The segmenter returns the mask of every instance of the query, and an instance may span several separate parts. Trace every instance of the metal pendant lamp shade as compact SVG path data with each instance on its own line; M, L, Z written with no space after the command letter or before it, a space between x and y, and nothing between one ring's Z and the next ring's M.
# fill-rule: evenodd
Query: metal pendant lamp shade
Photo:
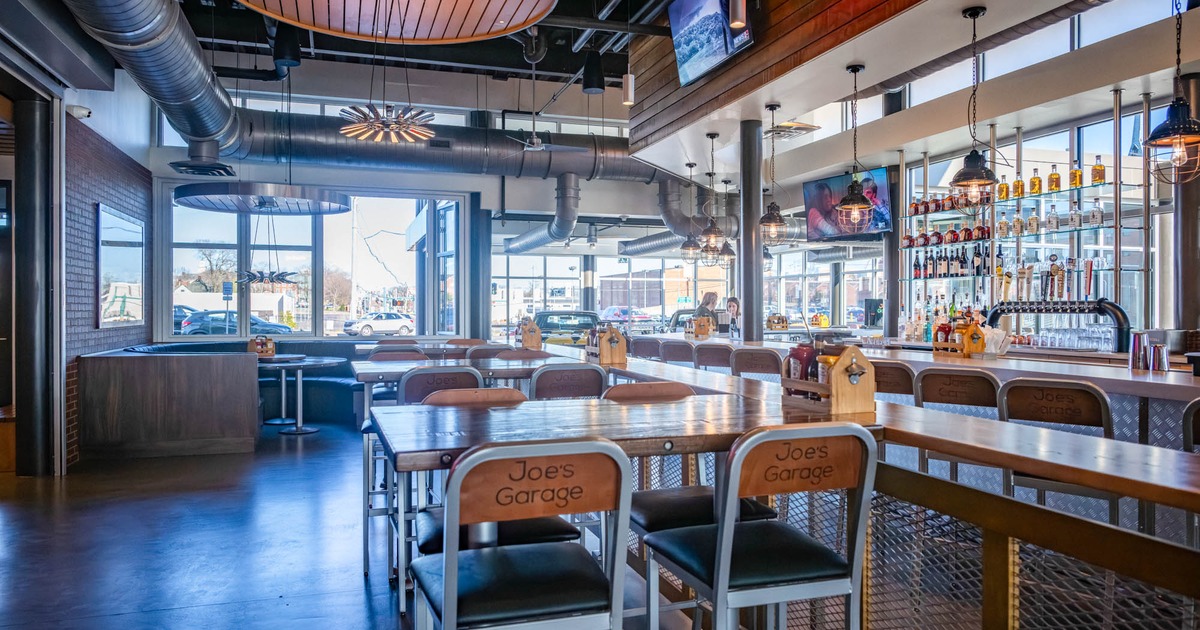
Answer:
M787 226L786 221L782 215L781 210L778 204L773 201L768 204L766 211L760 219L758 225L764 243L769 246L775 246L783 244L786 239Z
M700 260L702 247L696 239L689 233L681 247L681 257L685 262L694 263Z
M718 250L726 243L726 238L723 232L717 225L714 219L710 218L708 225L701 233L701 242L706 248L711 247Z
M717 258L717 265L723 269L728 269L732 268L736 260L736 253L728 241L721 248Z
M631 106L635 104L635 75L630 72L623 75L622 82L623 105L627 106Z
M700 257L700 262L705 266L710 267L715 266L718 264L721 252L721 248L710 245L705 245L701 248Z
M985 158L977 149L973 149L965 158L963 167L957 171L951 180L950 186L964 191L973 204L980 200L983 191L996 184L998 180L992 170L987 167Z
M729 25L731 29L741 29L746 27L747 21L747 0L730 0L729 5Z
M605 84L600 53L594 50L586 52L584 63L582 79L582 91L586 94L594 95L603 93L605 89Z
M863 194L863 187L857 179L853 179L848 187L848 191L837 206L836 219L839 226L846 233L855 234L864 232L870 224L873 217L873 206L869 199Z
M1191 116L1190 104L1186 98L1180 96L1175 98L1167 107L1166 120L1153 129L1143 144L1152 150L1152 167L1156 177L1167 184L1186 183L1200 176L1200 121Z
M217 212L284 216L289 215L322 215L350 212L350 199L344 195L314 188L279 184L244 182L202 183L180 185L173 190L174 204L194 209Z

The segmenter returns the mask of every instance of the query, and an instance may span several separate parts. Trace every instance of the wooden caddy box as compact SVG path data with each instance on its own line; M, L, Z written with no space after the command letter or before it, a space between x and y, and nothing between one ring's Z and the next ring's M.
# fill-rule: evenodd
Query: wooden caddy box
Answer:
M781 374L781 384L785 392L782 398L782 405L785 409L796 409L822 415L857 414L872 414L853 421L869 426L874 424L876 383L874 369L861 350L853 346L848 346L829 370L829 384L789 378L786 372L787 363L785 361L785 373ZM802 394L787 394L788 389L820 395L820 401L813 400Z
M973 355L983 354L985 350L985 343L982 331L975 321L966 326L956 326L952 334L961 334L962 341L936 342L932 343L934 358L969 358Z
M249 340L248 347L248 352L254 352L261 357L274 357L276 353L276 345L274 340L264 335L259 335Z
M766 322L766 329L772 331L789 331L790 323L787 317L783 315L777 314L768 316Z
M521 348L531 350L541 350L543 345L541 330L532 320L527 318L520 326L521 336Z
M604 328L597 329L596 345L590 345L590 334L589 338L589 345L584 346L587 362L596 363L602 366L614 365L623 366L627 364L627 343L624 335L613 326L609 325Z

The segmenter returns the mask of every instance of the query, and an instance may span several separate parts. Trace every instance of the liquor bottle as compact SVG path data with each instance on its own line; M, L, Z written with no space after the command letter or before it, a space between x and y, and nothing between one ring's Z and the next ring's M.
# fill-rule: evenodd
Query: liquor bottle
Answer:
M945 210L953 210L959 208L959 197L953 193L947 193L942 203L942 208Z
M938 228L934 226L933 231L929 236L929 240L931 245L942 245L944 241L943 235Z
M1068 223L1069 228L1075 230L1082 228L1083 223L1078 201L1072 201L1071 207L1069 212Z
M1101 160L1101 156L1097 154L1095 163L1091 169L1091 184L1094 185L1102 184L1106 183L1106 174L1105 167Z
M962 229L959 234L960 241L965 242L971 241L975 239L975 231L977 228L973 225L967 226Z
M916 216L921 214L921 205L918 198L914 197L909 207L909 217Z
M1061 190L1061 176L1057 171L1056 165L1052 164L1047 184L1048 188L1048 192L1057 192Z
M916 247L925 247L929 245L929 237L926 232L924 225L920 222L918 222L918 235L916 239Z
M958 277L960 274L960 266L958 254L952 251L949 256L949 259L947 264L949 277Z
M981 189L980 202L978 202L982 205L991 205L993 202L993 190L989 185Z
M929 214L931 211L931 203L927 195L922 201L921 208L921 214Z
M957 299L957 294L955 291L951 296L950 306L949 307L948 314L951 320L956 318L958 314Z
M1041 195L1043 191L1042 183L1043 185L1042 179L1039 175L1037 168L1033 168L1033 175L1029 182L1029 195Z
M940 212L944 209L942 199L935 195L931 204L931 211L935 213Z
M1089 212L1088 222L1091 227L1102 227L1104 223L1104 211L1099 198L1094 198L1093 205Z
M1031 234L1038 234L1040 230L1040 218L1036 207L1031 209L1030 215L1026 223L1026 233Z
M998 238L1007 238L1010 234L1010 225L1006 217L1006 213L1002 211L1001 214L1000 219L997 223L997 234Z
M1078 188L1083 186L1083 173L1078 160L1074 160L1072 168L1069 173L1069 188Z
M949 231L945 234L945 242L949 244L954 244L959 242L960 238L959 232L959 228L958 224L954 224Z
M905 249L912 248L915 243L914 237L910 234L906 234L901 238L900 248Z
M1056 206L1052 204L1046 218L1046 230L1052 232L1058 231L1060 228L1060 218L1056 210Z
M1001 175L1001 179L997 188L996 199L999 201L1005 201L1009 199L1009 185L1006 179L1006 175Z
M973 275L978 276L984 275L983 273L984 259L979 245L977 244L973 252L972 263Z
M917 253L914 258L913 269L913 278L914 280L923 278L924 265L923 264L919 253Z
M929 279L935 277L935 255L931 252L927 254L925 261L923 278Z
M949 276L949 260L944 250L939 251L937 262L937 278L945 278Z
M1017 208L1012 223L1012 235L1019 237L1025 233L1025 222L1021 215L1020 208Z
M972 267L972 262L968 259L966 246L960 249L960 267L962 276L969 276L974 275L974 271Z
M1011 197L1015 199L1023 197L1025 193L1025 185L1020 172L1017 172L1011 187Z

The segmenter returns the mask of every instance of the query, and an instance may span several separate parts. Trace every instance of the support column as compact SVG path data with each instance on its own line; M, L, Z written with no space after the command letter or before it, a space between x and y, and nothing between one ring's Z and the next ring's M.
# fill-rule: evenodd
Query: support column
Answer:
M597 311L597 299L595 278L596 266L596 255L584 255L582 258L582 275L581 302L580 309L587 311Z
M16 147L13 224L14 242L14 267L20 271L14 277L14 364L19 382L14 399L17 416L16 439L16 474L23 476L51 475L53 470L53 440L51 388L51 283L52 167L51 103L43 100L20 100L14 106L15 143Z
M845 295L844 274L845 262L835 262L830 264L830 321L831 327L842 327L846 325L845 316Z
M762 239L757 227L762 211L762 173L762 120L743 120L740 127L741 161L739 188L741 201L740 228L737 252L740 272L742 313L740 325L743 339L747 341L762 341L764 327L763 298Z
M466 211L468 236L468 257L466 268L475 272L467 276L467 294L468 316L467 327L468 337L491 340L491 306L492 302L490 289L491 271L492 222L491 211L480 207L481 201L479 193L471 193Z
M896 172L898 176L894 186L889 180L889 193L896 193L891 195L893 230L884 234L883 243L882 270L884 282L884 295L882 328L884 337L898 337L901 296L900 282L902 254L899 246L902 229L906 229L905 222L899 218L906 213L906 203L911 195L907 188L907 177L904 150L899 150L898 155L899 165ZM891 180L891 169L887 169ZM912 314L911 305L908 312ZM867 314L864 319L870 319Z
M1175 234L1174 247L1175 256L1174 265L1176 270L1200 270L1200 178L1185 184L1176 184L1173 189ZM1200 329L1200 273L1176 273L1174 291L1176 320L1175 328L1189 330ZM1182 76L1183 93L1190 100L1192 117L1200 115L1200 74L1195 73Z

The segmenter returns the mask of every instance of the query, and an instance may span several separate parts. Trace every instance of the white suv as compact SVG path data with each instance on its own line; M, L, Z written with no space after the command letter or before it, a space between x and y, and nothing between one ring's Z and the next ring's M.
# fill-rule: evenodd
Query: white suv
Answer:
M374 313L368 313L358 320L344 321L343 334L369 336L376 334L411 335L415 329L415 322L410 315L386 312L378 312Z

